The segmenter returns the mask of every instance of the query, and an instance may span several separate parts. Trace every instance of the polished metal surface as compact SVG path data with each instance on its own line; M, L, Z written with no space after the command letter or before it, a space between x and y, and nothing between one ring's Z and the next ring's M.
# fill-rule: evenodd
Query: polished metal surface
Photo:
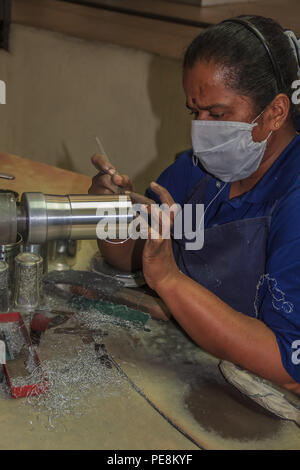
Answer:
M48 243L43 243L45 244L23 244L21 248L21 252L34 254L42 257L43 261L43 271L45 274L48 270Z
M10 174L2 173L0 173L0 178L10 180L14 180L15 178L15 176Z
M12 295L13 287L14 283L15 263L15 258L20 252L23 240L20 234L18 232L16 241L12 243L2 244L0 242L0 260L6 262L8 266L8 287L11 297Z
M86 239L93 239L97 238L96 229L98 223L101 222L103 228L107 223L115 230L114 237L118 239L120 234L127 238L128 236L128 224L133 220L131 199L127 196L121 195L89 195L87 198L80 195L69 195L72 222L71 227L71 234L70 238L73 240Z
M17 232L21 233L26 244L42 244L54 240L88 240L110 238L128 238L128 225L133 219L132 202L128 195L46 195L42 193L25 192L22 196L20 203L6 193L0 195L0 243L10 243L16 240ZM98 232L99 224L101 230Z
M14 194L9 192L1 192L0 195L0 244L12 243L16 242L17 236L17 213L16 200Z
M27 192L22 195L21 203L26 209L27 229L25 239L27 243L34 244L42 244L49 240L62 239L70 239L70 230L71 218L70 205L67 196L45 195L41 193L31 193Z

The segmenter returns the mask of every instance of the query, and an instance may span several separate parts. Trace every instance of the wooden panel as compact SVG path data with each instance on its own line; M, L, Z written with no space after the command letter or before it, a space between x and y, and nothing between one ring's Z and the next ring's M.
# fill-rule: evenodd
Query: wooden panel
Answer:
M100 5L104 5L117 6L135 9L141 11L151 11L157 14L167 14L184 17L182 18L194 18L198 16L199 12L199 6L229 5L235 3L247 3L259 0L87 0Z
M197 21L206 24L215 24L227 18L244 14L253 14L271 17L280 22L284 27L294 29L300 36L300 26L299 22L300 8L300 4L299 0L202 0L202 7L194 5L186 5L179 3L174 3L169 0L86 0L107 6L125 8L142 12L151 12L158 15L164 15L192 21ZM214 4L211 2L219 2Z
M227 18L243 14L255 14L265 16L270 16L281 23L283 27L292 29L300 36L300 24L298 20L300 13L300 0L271 0L242 2L226 5L199 7L191 5L186 5L157 0L99 0L105 7L124 8L137 11L139 16L132 14L128 14L54 0L13 0L12 18L14 22L46 29L63 33L84 39L104 41L123 46L131 47L168 57L181 58L186 47L197 34L201 31L200 27L179 24L180 17L184 22L197 21L205 26L217 23ZM140 14L150 12L155 15L172 17L178 22L170 22L147 17L141 17Z
M13 22L37 27L67 34L84 39L104 41L124 46L136 48L164 56L175 58L180 58L190 41L200 32L200 28L154 20L149 18L139 18L135 16L52 0L15 0L13 4Z

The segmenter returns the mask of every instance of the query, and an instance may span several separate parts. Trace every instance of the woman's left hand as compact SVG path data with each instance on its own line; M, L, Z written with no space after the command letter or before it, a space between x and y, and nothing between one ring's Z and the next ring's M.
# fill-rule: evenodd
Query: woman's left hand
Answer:
M166 211L156 205L147 206L151 217L151 225L148 230L148 238L145 245L143 253L143 272L147 283L152 289L157 290L158 286L169 281L177 277L180 272L176 264L173 254L172 245L170 237L170 233L178 208L175 204L173 199L169 192L164 188L156 183L151 183L151 189L159 196L161 201L165 206ZM173 211L167 210L173 206Z

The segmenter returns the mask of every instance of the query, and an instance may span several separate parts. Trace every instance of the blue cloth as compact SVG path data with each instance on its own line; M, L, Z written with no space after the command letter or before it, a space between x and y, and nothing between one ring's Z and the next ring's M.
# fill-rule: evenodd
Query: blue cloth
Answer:
M173 198L176 203L182 204L188 195L203 176L203 172L198 166L194 166L192 159L192 149L184 152L176 159L174 163L165 170L162 173L157 180L157 183L168 189ZM154 200L155 202L160 203L158 196L149 188L146 191L146 196Z
M266 270L258 285L255 306L258 318L264 322L275 334L280 351L283 365L287 371L300 384L300 136L296 136L268 171L254 188L242 196L229 200L230 184L221 183L213 177L210 181L206 191L204 204L207 209L205 216L205 228L223 224L231 221L268 215L273 208L272 218L267 246ZM177 203L182 204L192 190L194 185L204 177L205 173L200 167L194 167L191 156L193 152L189 151L182 154L158 179L158 183L167 188ZM209 207L207 206L219 192L219 194ZM147 192L148 197L153 197L150 191Z

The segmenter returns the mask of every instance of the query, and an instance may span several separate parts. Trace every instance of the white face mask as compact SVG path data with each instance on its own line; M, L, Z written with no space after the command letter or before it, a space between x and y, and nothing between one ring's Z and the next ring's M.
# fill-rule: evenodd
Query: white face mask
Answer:
M254 142L252 136L252 130L258 124L254 122L260 117L261 113L252 123L248 123L228 121L216 121L194 120L192 122L191 134L194 157L198 159L207 172L219 179L225 182L232 182L245 179L256 171L260 164L264 155L268 139L271 134L262 142Z

